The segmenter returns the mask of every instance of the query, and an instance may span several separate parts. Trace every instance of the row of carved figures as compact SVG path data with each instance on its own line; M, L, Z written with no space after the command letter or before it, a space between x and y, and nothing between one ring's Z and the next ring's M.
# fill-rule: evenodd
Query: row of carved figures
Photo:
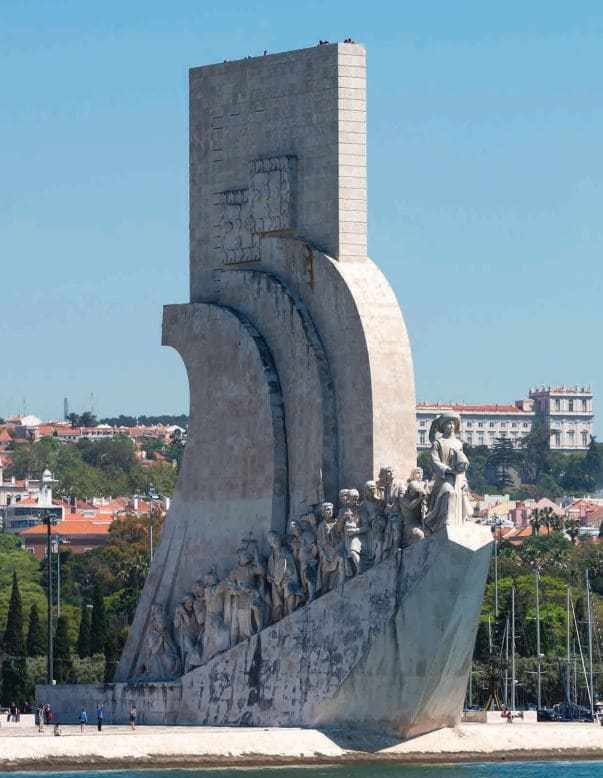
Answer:
M362 500L357 489L344 489L339 492L339 509L336 514L333 503L325 502L289 524L287 538L274 531L267 533L268 557L262 554L251 532L237 551L237 565L221 580L213 566L203 579L198 579L176 607L171 623L160 604L153 607L147 645L148 664L143 668L143 676L154 679L174 678L208 661L217 654L242 641L323 594L443 527L466 520L470 511L466 493L465 471L468 463L457 436L459 424L454 414L439 417L432 443L433 482L425 483L422 468L416 467L405 482L396 478L393 467L381 468L378 480L365 481Z

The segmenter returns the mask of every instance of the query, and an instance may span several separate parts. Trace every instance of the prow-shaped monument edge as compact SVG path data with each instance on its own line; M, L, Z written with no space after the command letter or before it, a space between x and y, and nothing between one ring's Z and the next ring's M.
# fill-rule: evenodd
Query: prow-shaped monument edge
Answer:
M366 249L366 124L364 47L346 42L192 69L190 73L190 302L164 308L162 343L177 348L186 366L190 389L190 419L185 454L176 489L113 684L77 687L77 694L88 707L102 700L113 721L126 721L132 703L145 723L356 726L403 735L452 722L458 715L488 567L488 543L482 530L468 523L466 461L455 416L439 416L431 431L434 480L428 485L417 467L414 379L409 339L395 295ZM74 688L43 686L37 696L60 712L74 709ZM435 695L448 698L439 708Z

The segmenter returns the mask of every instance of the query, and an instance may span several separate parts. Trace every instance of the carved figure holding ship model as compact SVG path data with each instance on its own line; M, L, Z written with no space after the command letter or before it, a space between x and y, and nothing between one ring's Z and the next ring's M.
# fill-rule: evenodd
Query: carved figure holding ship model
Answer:
M446 525L460 525L472 515L467 492L466 470L469 462L463 450L463 445L458 436L460 429L460 417L454 413L440 414L432 423L429 435L432 444L431 458L434 475L433 485L429 500L428 511L425 517L425 524L433 533Z

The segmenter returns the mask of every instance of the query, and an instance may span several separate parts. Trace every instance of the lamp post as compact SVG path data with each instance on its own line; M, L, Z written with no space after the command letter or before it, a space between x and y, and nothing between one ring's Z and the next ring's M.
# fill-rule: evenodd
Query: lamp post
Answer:
M154 492L153 485L150 481L148 489L149 509L149 560L152 564L154 551L153 546L153 500L158 498L160 496Z
M52 549L51 542L51 533L52 527L58 523L57 518L47 510L41 522L46 525L47 529L47 605L48 611L47 620L48 638L47 649L48 653L47 662L47 683L52 686L54 673L53 662L53 638L52 631L53 627L52 610L52 577L51 554Z
M70 541L60 537L59 535L56 535L54 541L54 550L57 554L57 620L60 616L60 546L64 544L69 544Z

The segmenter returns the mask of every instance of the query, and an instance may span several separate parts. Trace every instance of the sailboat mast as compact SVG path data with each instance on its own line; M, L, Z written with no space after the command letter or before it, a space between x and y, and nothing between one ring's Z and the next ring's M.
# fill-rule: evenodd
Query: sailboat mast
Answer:
M504 703L508 708L509 702L508 690L509 650L509 619L507 614L505 630L505 669L504 692Z
M588 569L585 572L587 601L588 621L588 639L589 661L589 674L590 696L590 702L591 714L594 720L594 696L593 675L593 655L592 632L592 613L589 578Z
M537 707L540 711L542 707L541 680L541 646L540 623L539 590L539 571L536 569L535 576L536 606L536 625L537 629L536 633L537 669Z
M511 642L512 660L511 695L511 710L515 710L516 706L516 684L515 675L516 671L515 662L515 587L513 586L511 590L512 594L512 614L511 618L512 628L512 638Z

